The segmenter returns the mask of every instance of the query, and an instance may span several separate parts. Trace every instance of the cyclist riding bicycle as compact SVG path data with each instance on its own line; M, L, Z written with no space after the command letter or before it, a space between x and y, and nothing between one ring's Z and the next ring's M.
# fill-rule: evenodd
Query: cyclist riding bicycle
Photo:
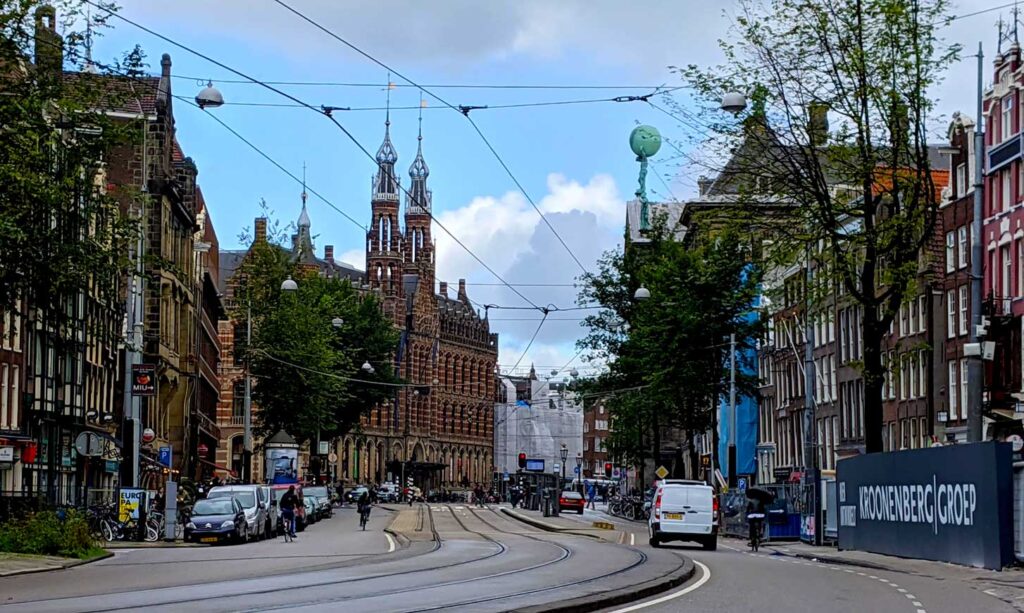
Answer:
M295 511L299 502L297 494L295 492L295 487L293 484L282 497L279 503L279 505L286 542L289 538L293 539L296 538L295 529Z
M370 514L371 506L370 500L368 492L364 491L360 496L358 500L358 510L360 518L360 524L363 530L364 530Z
M761 535L765 518L765 505L763 501L757 498L749 498L746 510L746 517L748 524L748 531L750 542L750 546L756 551L761 539Z

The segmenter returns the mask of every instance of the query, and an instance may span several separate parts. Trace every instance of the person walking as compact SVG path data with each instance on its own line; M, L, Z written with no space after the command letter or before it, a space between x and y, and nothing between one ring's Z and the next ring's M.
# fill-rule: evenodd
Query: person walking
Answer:
M290 539L294 540L296 538L295 525L295 514L298 503L298 497L295 491L295 486L291 485L288 489L279 502L285 538L285 543Z
M595 502L596 494L596 490L595 485L591 482L587 482L587 496L588 500L586 508L594 509L596 510Z

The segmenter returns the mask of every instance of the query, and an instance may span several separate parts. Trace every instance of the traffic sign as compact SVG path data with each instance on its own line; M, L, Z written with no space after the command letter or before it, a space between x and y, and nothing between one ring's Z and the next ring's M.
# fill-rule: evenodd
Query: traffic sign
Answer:
M76 437L75 446L76 450L79 455L90 457L102 455L104 448L104 441L97 433L89 431L83 431Z
M659 479L664 479L668 476L669 472L664 466L659 466L655 472Z
M335 463L338 461L338 457L336 453L333 452L328 455L328 459L331 464Z
M159 463L169 468L172 466L172 448L169 446L160 446L158 453L158 459ZM201 456L205 454L200 453Z
M581 468L580 470L580 466L575 466L574 469L575 474L579 475Z
M1017 434L1009 435L1006 440L1012 444L1012 449L1014 452L1018 452L1024 449L1024 438Z
M747 477L739 477L737 480L737 489L740 491L745 491L747 488Z

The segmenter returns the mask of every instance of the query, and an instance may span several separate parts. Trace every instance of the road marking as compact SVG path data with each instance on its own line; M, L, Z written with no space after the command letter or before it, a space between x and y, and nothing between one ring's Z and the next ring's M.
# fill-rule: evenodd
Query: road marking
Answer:
M923 606L919 601L913 601L912 604L914 607L918 607L919 608Z
M389 533L385 532L385 536L388 542L389 549L387 553L391 553L395 551L396 547L395 542L393 538Z
M630 544L631 546L635 546L635 533L630 533Z
M703 586L711 577L711 571L706 565L698 561L694 560L694 564L701 569L702 574L701 578L691 585L669 594L656 599L612 611L611 613L626 613L638 610L669 601L690 593Z

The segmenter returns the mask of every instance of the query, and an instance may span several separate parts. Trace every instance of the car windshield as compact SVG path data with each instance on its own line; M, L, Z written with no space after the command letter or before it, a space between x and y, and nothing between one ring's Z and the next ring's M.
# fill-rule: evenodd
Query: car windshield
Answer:
M577 492L573 491L563 491L560 497L567 499L582 499L582 495Z
M225 497L223 498L215 498L200 500L196 502L193 508L193 516L212 515L230 515L234 514L234 510L232 506L230 498Z
M306 488L304 491L306 495L311 495L319 497L328 497L327 487L313 487L311 488Z
M211 498L216 498L233 497L239 500L243 507L248 508L255 506L255 497L253 492L249 491L225 491L219 491L211 492L209 496Z

